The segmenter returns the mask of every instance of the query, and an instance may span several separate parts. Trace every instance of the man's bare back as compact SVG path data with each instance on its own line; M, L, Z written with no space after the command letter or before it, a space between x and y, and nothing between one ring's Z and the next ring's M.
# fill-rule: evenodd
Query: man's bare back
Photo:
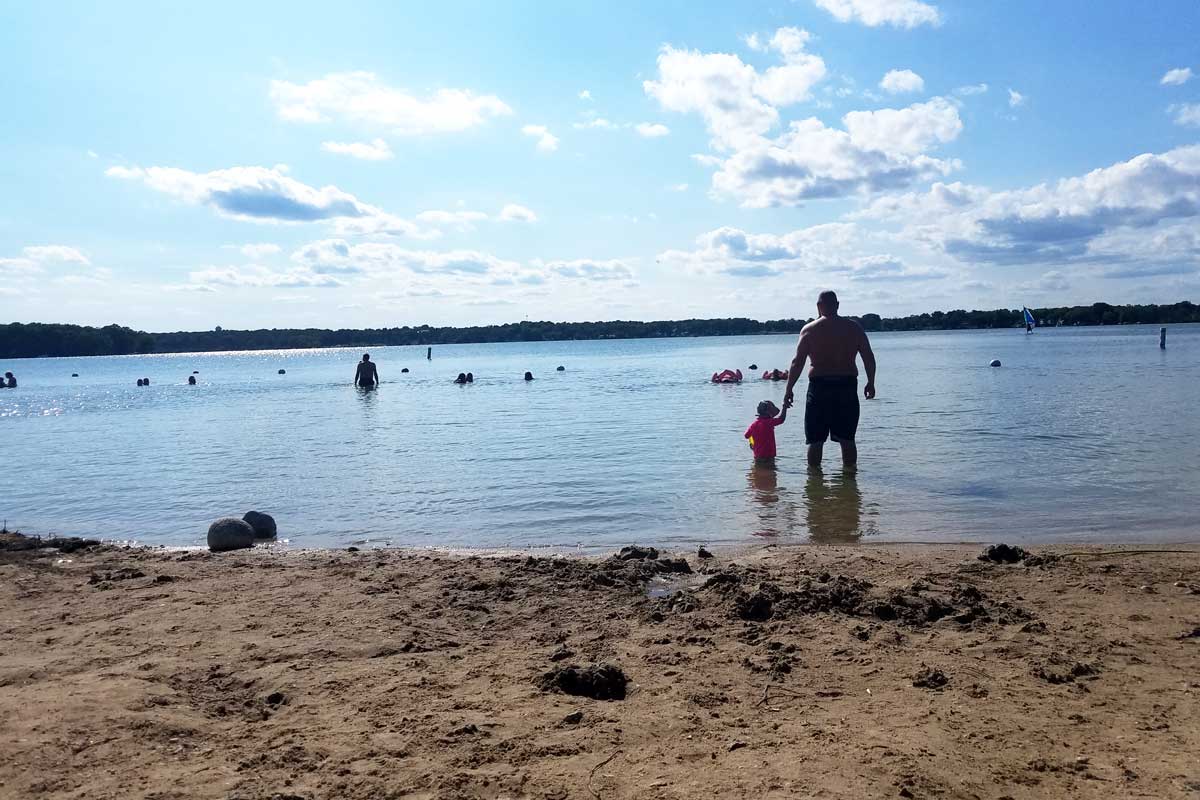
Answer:
M808 373L808 377L841 376L858 376L856 362L859 352L864 349L869 350L865 332L856 320L838 316L819 318L805 325L800 334L800 347L804 348L811 363Z

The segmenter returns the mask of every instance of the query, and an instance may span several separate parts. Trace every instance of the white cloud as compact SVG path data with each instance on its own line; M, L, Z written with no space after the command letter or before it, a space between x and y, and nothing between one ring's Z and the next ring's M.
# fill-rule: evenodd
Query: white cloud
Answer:
M345 142L327 141L322 143L321 148L327 152L350 156L357 159L377 161L391 159L395 157L387 142L377 137L371 142L367 143L361 142Z
M689 189L689 184L685 182L672 185L668 187L669 190L675 192L685 192Z
M790 105L808 98L812 87L825 76L826 68L822 58L803 51L810 34L797 28L780 28L765 46L779 53L784 64L772 67L761 73L734 54L704 53L665 46L658 56L658 79L643 81L643 90L666 110L699 113L718 146L729 147L771 130L778 122L777 106Z
M537 222L538 218L535 212L528 208L515 203L511 203L504 206L500 213L499 218L502 221L517 222Z
M648 138L666 137L670 132L668 127L664 125L656 123L640 123L635 125L635 129L639 135Z
M584 100L593 100L592 95L589 90L585 89L580 91L578 95L579 99Z
M1010 108L1015 108L1024 104L1026 99L1024 95L1011 88L1008 89L1009 104Z
M916 0L815 0L816 5L832 14L840 22L858 21L865 25L872 27L887 25L904 28L913 28L922 24L941 25L941 18L938 10L935 6Z
M887 93L892 94L919 92L924 90L924 82L921 76L911 70L897 70L893 69L886 73L879 83L879 87Z
M978 84L961 86L953 90L953 94L961 96L972 96L986 93L989 89L988 83L980 83Z
M603 261L586 259L564 261L548 261L535 260L530 263L535 269L548 272L559 277L592 281L631 281L634 277L633 271L625 261L617 259Z
M219 215L244 221L285 224L331 221L336 231L344 235L378 234L430 238L438 235L436 231L425 231L412 222L387 213L333 186L315 188L289 177L285 165L273 167L234 167L203 173L168 167L111 167L104 174L121 179L141 181L151 188L190 204L211 206Z
M282 250L279 245L271 243L253 243L242 245L239 249L242 254L251 259L258 260L278 253Z
M635 275L627 261L582 259L558 261L533 260L526 265L475 250L458 250L443 252L407 249L391 243L371 242L352 244L342 240L331 239L311 243L298 249L291 257L299 269L320 276L364 277L374 283L410 279L411 274L419 276L427 290L452 289L456 292L465 285L480 287L527 287L545 283L549 280L631 281ZM428 281L453 280L440 286Z
M193 285L211 288L217 286L259 288L295 288L300 287L329 288L343 285L342 281L330 275L321 275L304 268L277 271L262 267L212 267L189 272L189 279Z
M1188 81L1193 77L1193 73L1189 66L1182 68L1174 68L1167 71L1160 80L1160 84L1174 86L1182 85Z
M302 85L276 80L271 82L270 95L281 119L298 122L316 122L334 120L366 124L384 128L396 135L419 135L462 131L485 123L490 118L512 114L512 109L495 95L478 95L463 89L439 89L422 100L405 90L387 86L375 74L368 72L334 73Z
M1200 264L1200 250L1192 250L1192 240L1179 226L1193 226L1200 215L1200 145L1191 145L1159 154L1144 154L1082 175L1023 189L994 192L983 187L936 183L928 192L878 198L858 216L902 226L901 238L941 251L965 263L1007 265L1049 264L1058 265L1074 262L1127 263L1137 265L1160 265L1164 260Z
M852 144L860 149L894 154L916 155L939 143L945 143L956 139L963 127L958 114L957 105L939 97L924 103L914 104L904 109L883 109L875 111L856 111L848 113L842 118Z
M955 138L962 127L954 105L938 97L928 102L903 109L885 109L873 112L851 112L844 117L845 131L828 127L815 117L791 123L788 131L774 139L758 138L720 162L720 168L713 176L713 191L736 199L745 207L796 206L804 201L903 188L917 181L942 177L960 166L956 160L935 159L922 151Z
M139 180L151 188L170 195L190 204L209 205L225 216L246 220L277 222L308 222L339 217L363 217L373 215L377 210L360 202L353 196L333 186L314 188L287 176L282 168L248 167L233 167L200 174L172 167L118 167L107 169L105 175L127 180Z
M90 265L90 260L83 252L76 248L62 245L45 245L23 247L22 253L27 259L40 263L52 262L67 263L75 263L83 265Z
M537 138L537 149L544 152L552 152L558 149L559 139L552 134L545 125L526 125L521 128L523 134Z
M1168 112L1173 114L1173 120L1176 125L1187 126L1200 127L1200 103L1183 103L1181 104L1173 104L1168 107Z

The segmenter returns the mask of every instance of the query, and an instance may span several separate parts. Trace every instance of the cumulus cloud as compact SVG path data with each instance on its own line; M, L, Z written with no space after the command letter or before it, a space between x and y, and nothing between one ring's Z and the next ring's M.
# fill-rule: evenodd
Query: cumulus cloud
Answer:
M499 218L501 221L514 222L524 222L531 223L536 222L538 218L535 212L528 208L518 204L511 203L504 206L500 213Z
M842 118L847 130L831 129L815 117L792 123L787 132L775 139L758 138L722 161L712 180L715 193L732 197L749 207L795 206L807 200L847 196L852 194L905 188L914 182L942 177L960 166L956 160L935 159L924 152L929 147L955 139L962 128L955 106L942 98L902 109L887 109L871 112L851 112Z
M591 94L589 90L585 89L580 91L578 95L579 99L589 101L593 99Z
M903 225L903 238L935 247L964 262L1002 265L1059 264L1080 261L1113 262L1152 262L1166 257L1193 258L1179 237L1157 238L1174 224L1194 225L1200 214L1200 145L1190 145L1159 154L1144 154L1082 175L1022 189L993 192L983 187L936 183L929 191L881 198L866 207L859 216Z
M1193 77L1193 73L1189 66L1182 68L1174 68L1167 71L1160 80L1161 85L1175 86L1182 85L1188 81Z
M1184 103L1180 104L1173 104L1168 107L1168 112L1172 114L1174 123L1178 125L1185 126L1200 127L1200 103Z
M512 109L495 95L478 95L463 89L440 89L421 99L408 91L387 86L373 72L337 72L301 85L277 80L271 82L270 95L281 119L297 122L319 122L333 120L364 124L384 128L396 135L415 135L457 132L481 125L492 118L512 114Z
M668 186L668 190L675 192L684 192L688 191L689 184L685 182L683 183L679 183Z
M1068 291L1071 285L1065 274L1060 271L1053 270L1045 273L1036 279L1018 284L1016 288L1020 291L1042 294Z
M640 123L635 125L635 129L639 135L648 138L654 138L663 137L669 135L670 131L668 127L662 124L654 123Z
M1027 98L1019 92L1009 87L1008 92L1009 104L1010 108L1015 108L1023 105Z
M843 118L851 143L860 149L893 154L914 155L922 152L937 144L955 140L963 128L956 105L940 97L924 103L915 104L903 109L887 109L849 112Z
M544 152L552 152L558 149L559 139L552 134L545 125L526 125L521 128L523 134L533 137L537 139L537 149Z
M924 82L922 77L910 69L898 70L893 69L886 73L879 83L879 87L884 91L890 94L897 94L924 91Z
M308 222L344 217L365 217L374 215L377 210L359 201L352 195L332 186L314 188L287 176L283 168L235 167L203 173L168 167L117 167L108 168L106 175L120 179L140 181L151 188L191 204L212 206L220 214L237 219L270 222Z
M832 14L839 22L857 21L870 27L885 25L909 29L926 24L936 26L942 24L939 10L933 5L915 0L815 0L816 5Z
M809 98L811 88L826 75L824 60L803 50L810 34L797 28L780 28L764 46L780 54L783 64L771 67L761 73L735 55L723 53L704 53L664 46L657 59L658 79L643 81L643 90L666 110L687 113L699 113L718 147L733 146L753 136L764 134L778 123L779 116L776 107L793 104Z
M380 161L394 158L394 154L387 142L377 137L371 142L367 143L361 142L343 142L327 141L322 143L321 148L327 152L344 155L363 160Z

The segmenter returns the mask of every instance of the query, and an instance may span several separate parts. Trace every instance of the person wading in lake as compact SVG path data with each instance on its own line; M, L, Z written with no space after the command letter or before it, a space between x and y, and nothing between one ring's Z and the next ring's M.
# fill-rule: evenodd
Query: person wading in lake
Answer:
M857 448L854 440L859 418L856 358L861 355L867 378L862 394L868 400L875 398L876 361L866 333L858 322L838 315L839 302L834 291L823 291L817 301L818 319L805 325L800 334L795 357L791 365L784 401L784 408L792 407L794 400L794 387L807 360L811 361L805 407L805 432L810 466L820 467L824 442L830 437L840 444L844 466L851 467L857 463Z
M370 354L364 354L361 361L357 366L355 378L355 385L362 388L372 388L380 382L377 370L376 364L370 361Z

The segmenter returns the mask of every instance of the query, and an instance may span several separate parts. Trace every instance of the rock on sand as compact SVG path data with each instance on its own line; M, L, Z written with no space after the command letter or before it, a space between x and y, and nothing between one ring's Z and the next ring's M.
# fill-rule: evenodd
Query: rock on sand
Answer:
M254 539L275 539L277 535L277 527L276 522L272 516L263 512L253 511L249 511L244 515L243 520L250 525L253 530Z
M212 551L217 552L249 548L253 547L255 534L254 529L244 520L233 517L226 517L217 520L210 525L207 536L208 547Z

